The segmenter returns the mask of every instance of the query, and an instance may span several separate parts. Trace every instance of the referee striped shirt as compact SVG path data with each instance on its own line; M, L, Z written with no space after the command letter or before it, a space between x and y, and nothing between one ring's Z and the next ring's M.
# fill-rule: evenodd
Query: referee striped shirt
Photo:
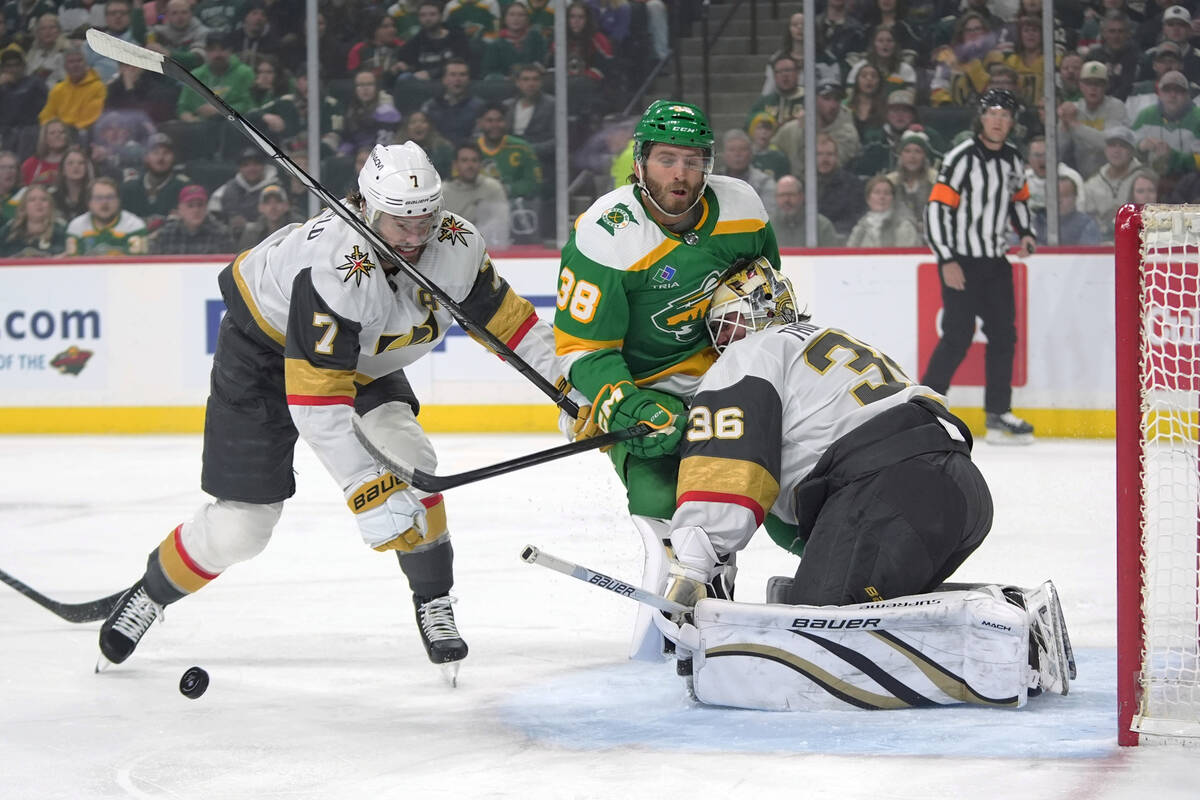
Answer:
M1021 237L1032 236L1028 206L1029 191L1024 176L1024 166L1017 149L1007 142L998 150L990 150L975 136L955 147L946 154L936 183L931 192L926 210L926 237L940 264L962 257L1003 257L1009 246L1005 236L1010 223Z

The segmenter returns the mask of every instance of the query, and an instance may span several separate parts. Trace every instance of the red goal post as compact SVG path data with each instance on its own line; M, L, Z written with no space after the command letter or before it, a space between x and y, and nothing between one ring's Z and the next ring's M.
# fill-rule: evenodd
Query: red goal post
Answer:
M1118 634L1118 742L1123 745L1162 742L1200 744L1200 206L1172 205L1123 206L1117 213L1115 263L1116 389L1117 435L1116 455Z

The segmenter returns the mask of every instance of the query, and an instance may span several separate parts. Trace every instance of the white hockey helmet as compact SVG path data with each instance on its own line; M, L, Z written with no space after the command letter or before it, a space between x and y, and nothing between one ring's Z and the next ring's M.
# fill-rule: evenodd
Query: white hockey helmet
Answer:
M382 212L399 218L431 215L430 229L424 241L429 242L437 232L443 206L443 200L440 176L423 149L411 140L402 144L386 146L376 145L371 151L358 177L358 186L364 200L363 215L369 225L375 227Z
M721 278L713 294L707 317L707 328L716 349L720 352L731 343L742 338L750 332L794 322L798 319L793 287L789 280L761 256L751 261L739 258Z

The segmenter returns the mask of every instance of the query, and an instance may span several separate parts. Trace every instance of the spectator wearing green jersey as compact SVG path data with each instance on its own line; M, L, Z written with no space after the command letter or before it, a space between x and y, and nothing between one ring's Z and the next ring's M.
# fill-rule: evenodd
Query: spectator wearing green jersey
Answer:
M520 212L512 215L512 233L516 242L532 242L538 239L539 221L542 214L543 176L540 160L528 142L508 133L508 125L502 104L493 103L486 106L478 121L479 136L476 141L483 157L483 173L498 180L503 186L514 210Z
M67 227L66 255L117 256L143 254L147 252L147 231L145 223L140 217L121 209L118 186L115 180L105 177L97 179L92 185L89 194L88 211L71 220Z
M1143 153L1151 168L1161 176L1179 176L1197 170L1200 163L1200 108L1191 103L1188 80L1180 71L1169 71L1159 79L1157 88L1158 102L1140 112L1132 126L1138 150Z
M204 43L204 64L194 71L195 77L242 114L252 106L250 90L255 81L255 72L233 54L226 35L214 32L205 35ZM186 89L180 95L177 108L181 120L195 121L220 117L221 112L207 103L196 92Z

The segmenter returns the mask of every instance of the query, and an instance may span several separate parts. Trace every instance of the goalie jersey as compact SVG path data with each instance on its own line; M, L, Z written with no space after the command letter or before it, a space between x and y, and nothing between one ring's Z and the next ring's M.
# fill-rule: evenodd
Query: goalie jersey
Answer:
M296 427L341 486L375 464L352 434L351 417L358 388L410 365L435 347L445 336L454 318L434 297L377 255L362 235L328 210L304 223L286 226L239 256L218 278L231 317L283 359L287 399ZM448 212L442 219L436 239L424 247L416 268L552 383L557 379L551 327L539 321L531 303L515 293L495 270L478 230L469 222Z
M792 527L798 524L795 491L833 443L884 411L920 396L945 404L944 398L929 388L913 383L891 358L839 329L798 322L757 332L728 346L702 381L693 400L681 455L673 529L694 525L704 529L719 556L742 550L768 513Z

